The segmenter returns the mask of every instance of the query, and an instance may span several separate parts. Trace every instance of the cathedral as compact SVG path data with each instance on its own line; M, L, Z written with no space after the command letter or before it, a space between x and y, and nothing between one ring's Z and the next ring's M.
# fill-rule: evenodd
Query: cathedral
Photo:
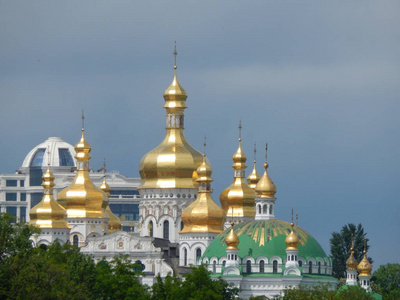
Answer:
M245 173L247 157L243 152L239 126L238 146L233 156L233 182L220 194L220 207L211 196L212 168L208 157L191 146L184 136L184 112L186 107L187 93L177 80L177 69L175 65L172 83L164 92L164 107L166 111L166 132L164 138L158 146L143 156L139 166L140 180L137 186L138 220L130 229L122 230L121 220L112 210L109 185L105 174L96 185L91 177L89 164L91 147L83 127L80 139L72 151L75 157L73 175L68 185L54 195L55 180L50 159L42 174L43 197L40 202L31 208L29 214L29 223L40 228L41 233L30 238L35 245L48 244L56 240L78 246L82 252L92 255L96 259L109 259L118 254L125 254L135 261L139 260L144 266L143 284L152 285L158 273L163 277L172 272L179 276L188 271L191 265L206 264L213 278L221 278L241 289L240 297L246 298L263 295L270 299L283 293L285 289L327 283L334 290L339 282L332 276L332 261L319 244L308 232L293 222L278 220L275 215L277 189L268 173L267 152L266 148L263 176L258 175L255 160L253 168L247 178ZM357 282L353 274L354 262L350 262L349 283ZM363 287L369 288L365 275L370 272L365 270L360 274Z

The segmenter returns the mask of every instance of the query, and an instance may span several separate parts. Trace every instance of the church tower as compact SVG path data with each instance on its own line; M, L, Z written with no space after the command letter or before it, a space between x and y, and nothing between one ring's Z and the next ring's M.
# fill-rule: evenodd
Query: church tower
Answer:
M70 235L70 242L77 246L83 246L88 236L101 236L107 233L108 229L108 222L109 218L105 212L108 201L106 194L94 185L89 176L89 163L91 147L85 138L83 125L82 128L82 135L80 140L75 146L77 165L75 177L70 185L61 191L58 195L57 202L67 210L67 218L68 224L72 227ZM84 119L82 114L82 120Z
M243 153L241 145L241 123L239 123L239 145L237 151L232 157L233 161L234 177L232 184L220 193L220 199L221 205L227 216L232 217L234 221L239 223L254 220L255 214L255 192L250 188L246 182L245 175L246 164L245 163L247 159L245 154ZM229 228L230 224L227 220L225 223L225 228Z
M50 163L48 163L47 170L42 177L42 184L44 191L42 200L30 210L30 220L29 224L37 227L41 229L41 232L37 235L33 235L31 238L36 245L42 245L40 244L48 245L52 243L57 239L62 245L69 240L69 233L71 228L66 221L66 210L55 201L53 197L54 180L55 178L53 174L50 170Z
M197 181L199 185L199 187L197 199L182 212L182 220L184 224L183 229L179 232L180 238L180 266L196 265L198 264L197 260L201 257L206 249L216 236L223 231L223 229L225 218L225 213L213 200L211 196L212 189L211 187L212 177L211 179L212 169L207 163L205 154L204 153L203 164L197 169L198 177Z
M256 204L255 209L256 209L256 213L255 220L275 220L274 210L275 200L276 200L275 195L277 191L276 187L269 175L267 171L268 168L267 157L268 144L266 144L265 155L264 174L258 182L255 188L255 191L257 195L255 199Z
M164 93L166 116L166 133L163 141L154 149L144 155L140 162L139 169L141 183L138 189L141 195L139 210L141 227L140 232L141 236L152 236L169 240L174 243L179 241L178 233L183 227L181 220L181 212L197 198L198 185L196 181L197 175L197 168L202 164L203 158L201 154L188 143L184 135L184 112L186 105L187 93L179 83L177 78L176 53L176 46L174 53L175 57L174 76L171 84Z
M357 261L354 256L354 240L352 237L352 243L350 251L350 255L346 262L346 267L347 265L346 272L347 277L346 280L346 285L357 285L357 265L358 265Z
M372 276L371 274L372 268L372 266L368 259L366 255L367 251L366 250L366 242L365 240L364 246L363 257L359 264L358 263L357 269L359 273L358 277L360 286L366 290L367 292L371 292L372 291L370 285L370 280Z

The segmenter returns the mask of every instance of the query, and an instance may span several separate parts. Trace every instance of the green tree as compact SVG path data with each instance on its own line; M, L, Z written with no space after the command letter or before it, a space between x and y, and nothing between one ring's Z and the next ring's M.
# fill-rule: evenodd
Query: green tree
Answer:
M190 273L184 274L184 281L174 276L168 275L164 280L157 276L156 282L152 288L152 299L157 300L216 300L230 300L235 298L238 294L239 290L220 278L214 280L210 277L210 273L204 265L197 267L192 267Z
M381 292L384 299L400 299L400 264L392 264L390 263L385 265L381 265L373 274L372 283L371 285L373 288L375 283L380 288L374 290L379 293Z
M280 298L283 300L300 300L298 299L305 300L331 300L335 292L330 290L328 285L319 285L315 286L311 286L313 287L305 286L299 286L298 288L290 289L285 290L284 295L284 296Z
M366 237L367 235L364 230L361 224L356 225L350 223L343 226L340 232L333 232L330 241L330 247L333 264L332 275L338 279L346 277L346 261L350 254L350 249L352 241L352 237L354 237L354 256L359 263L362 258L364 247L364 241L367 241L366 249L369 250L368 240ZM373 263L372 259L368 258L371 264Z

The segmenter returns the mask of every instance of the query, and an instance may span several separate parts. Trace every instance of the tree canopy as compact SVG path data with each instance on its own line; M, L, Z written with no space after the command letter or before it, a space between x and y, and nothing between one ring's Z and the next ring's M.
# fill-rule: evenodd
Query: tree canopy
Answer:
M333 264L332 275L338 279L346 277L346 261L350 255L350 250L352 243L352 236L354 239L354 255L356 260L360 262L363 256L364 242L366 242L366 250L368 251L369 247L368 242L367 235L364 231L364 229L361 224L356 225L351 223L343 226L340 232L333 232L330 241L330 247ZM371 264L374 262L372 260L369 256L368 258Z
M373 273L373 283L377 285L377 287L373 285L378 293L382 293L384 299L400 299L400 264L390 264L382 265Z

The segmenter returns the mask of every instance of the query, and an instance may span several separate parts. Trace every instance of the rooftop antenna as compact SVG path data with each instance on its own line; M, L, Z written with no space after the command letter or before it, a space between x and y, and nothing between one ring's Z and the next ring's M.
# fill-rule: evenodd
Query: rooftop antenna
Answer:
M174 53L173 51L174 59L174 68L176 71L177 67L177 57L178 53L177 50L176 41L174 41Z

